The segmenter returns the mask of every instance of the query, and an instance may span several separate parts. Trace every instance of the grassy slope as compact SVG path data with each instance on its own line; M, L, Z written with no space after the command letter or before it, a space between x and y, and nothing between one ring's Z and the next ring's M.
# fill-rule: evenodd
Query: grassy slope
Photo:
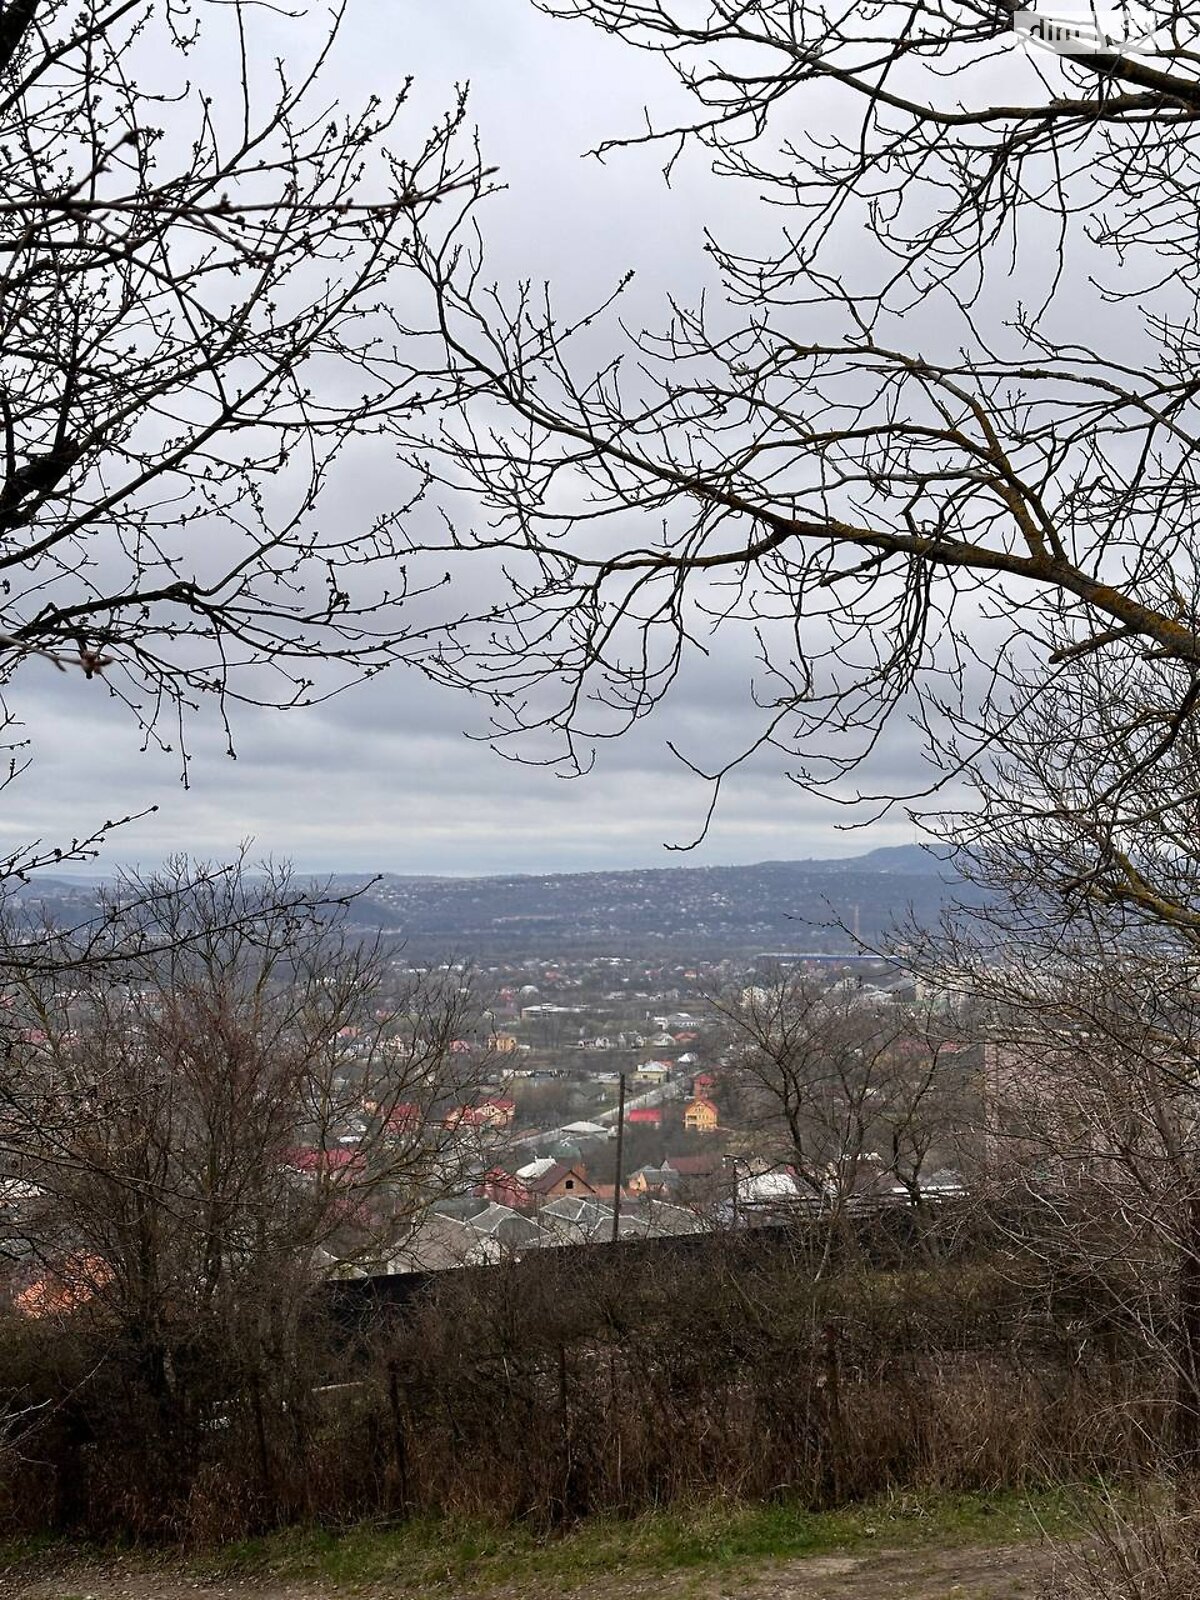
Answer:
M673 1509L628 1520L594 1519L564 1535L541 1539L528 1529L419 1521L391 1528L355 1527L342 1532L296 1531L233 1545L195 1564L204 1577L311 1580L334 1586L384 1585L411 1592L477 1592L516 1587L525 1592L580 1588L599 1578L653 1576L685 1570L698 1574L744 1568L775 1560L885 1546L949 1546L976 1543L1003 1543L1071 1533L1078 1524L1079 1499L1066 1493L929 1496L907 1493L843 1510L814 1513L784 1502L769 1504L710 1503L687 1510Z

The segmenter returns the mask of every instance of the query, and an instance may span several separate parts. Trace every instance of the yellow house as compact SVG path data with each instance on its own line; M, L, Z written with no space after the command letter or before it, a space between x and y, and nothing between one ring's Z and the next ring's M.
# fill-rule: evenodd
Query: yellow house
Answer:
M717 1131L719 1123L717 1109L713 1102L704 1098L696 1098L686 1103L684 1113L684 1127L690 1132L709 1133Z
M505 1128L511 1126L515 1117L516 1106L512 1098L493 1096L484 1100L479 1109L493 1127Z
M664 1061L649 1061L637 1067L634 1076L635 1083L657 1086L661 1086L670 1079L672 1072L672 1064Z
M488 1039L488 1048L496 1053L507 1054L516 1052L518 1048L518 1041L513 1035L506 1033L495 1033Z

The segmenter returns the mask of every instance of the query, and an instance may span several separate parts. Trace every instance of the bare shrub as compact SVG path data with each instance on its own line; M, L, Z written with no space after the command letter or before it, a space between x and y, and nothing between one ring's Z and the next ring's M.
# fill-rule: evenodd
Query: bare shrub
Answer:
M65 946L57 965L39 965L11 987L4 1088L6 1159L39 1200L24 1226L25 1263L15 1281L14 1358L7 1367L5 1402L23 1456L54 1462L49 1490L54 1522L133 1532L237 1530L360 1505L349 1478L322 1465L323 1440L330 1429L319 1391L338 1376L337 1341L320 1293L324 1280L359 1263L384 1264L435 1197L460 1187L475 1145L441 1110L468 1094L487 1058L454 1054L448 1044L468 1025L473 999L461 980L387 979L379 954L329 923L328 908L290 892L286 875L189 872L183 866L150 897L158 923L144 942L145 894L107 908L113 959L75 967Z

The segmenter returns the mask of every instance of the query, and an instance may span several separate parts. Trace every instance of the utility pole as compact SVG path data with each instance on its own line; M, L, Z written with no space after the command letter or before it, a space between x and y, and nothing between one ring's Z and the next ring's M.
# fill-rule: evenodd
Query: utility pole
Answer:
M618 1242L623 1174L623 1146L625 1115L626 1083L626 1073L620 1072L619 1079L617 1131L613 1209L612 1242Z

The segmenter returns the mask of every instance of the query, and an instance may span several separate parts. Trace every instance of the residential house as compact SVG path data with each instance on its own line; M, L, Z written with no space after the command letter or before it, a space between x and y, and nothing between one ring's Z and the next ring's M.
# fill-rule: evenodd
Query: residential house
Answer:
M680 1175L668 1167L656 1168L646 1166L638 1169L632 1175L627 1183L630 1195L640 1198L651 1196L658 1198L665 1198L677 1192L681 1182Z
M719 1155L711 1153L701 1153L685 1155L668 1155L663 1162L663 1167L668 1168L684 1178L704 1178L716 1176L723 1170L723 1164Z
M539 1157L524 1165L516 1170L516 1177L524 1182L528 1182L540 1179L556 1165L554 1158L550 1157Z
M516 1104L513 1099L500 1096L494 1096L484 1099L479 1108L484 1114L490 1126L501 1128L510 1127L515 1119Z
M484 1108L467 1105L460 1105L451 1108L441 1119L442 1126L449 1131L477 1130L493 1126L493 1118Z
M289 1152L284 1159L285 1166L306 1176L332 1176L343 1181L350 1181L361 1175L365 1167L365 1161L362 1155L346 1147L323 1149L311 1147L300 1147Z
M392 1274L449 1270L463 1266L481 1264L483 1257L479 1236L470 1231L462 1221L456 1218L431 1212L392 1254L385 1265L385 1270Z
M384 1126L387 1133L393 1135L402 1135L416 1132L422 1126L423 1118L422 1108L414 1103L401 1103L394 1106L386 1118Z
M693 1204L711 1205L728 1192L729 1169L718 1153L712 1152L693 1155L668 1155L663 1162L663 1169L671 1173L675 1181L670 1192L673 1198Z
M689 1131L707 1134L718 1131L719 1121L717 1108L711 1100L704 1098L696 1098L685 1103L684 1116L684 1127Z
M564 1245L607 1241L611 1237L612 1223L612 1211L610 1206L598 1202L594 1197L570 1194L549 1200L538 1211L537 1222L542 1234L542 1244Z
M520 1173L513 1174L498 1166L486 1172L474 1192L479 1197L496 1204L519 1210L524 1208L529 1202L528 1190Z
M705 1222L693 1212L685 1207L661 1198L647 1196L642 1203L642 1217L646 1234L650 1236L673 1236L693 1234L704 1231Z
M526 1181L525 1187L534 1204L571 1195L578 1197L595 1195L595 1186L589 1181L583 1163L567 1163L556 1161L550 1169L539 1177Z
M508 1206L492 1202L488 1204L483 1210L465 1219L465 1225L482 1243L481 1259L494 1261L537 1242L537 1224Z
M653 1126L660 1127L663 1119L663 1112L660 1106L652 1107L638 1107L627 1112L626 1119L627 1124Z
M673 1065L670 1061L658 1060L651 1060L637 1067L634 1074L634 1079L636 1083L652 1086L661 1086L670 1080L673 1070Z
M14 1307L23 1315L32 1319L66 1315L89 1303L114 1277L113 1269L101 1256L80 1252L66 1258L14 1297Z
M767 1213L786 1212L800 1205L806 1198L791 1171L775 1170L757 1173L742 1170L735 1173L737 1207L740 1212L760 1212Z
M539 1208L545 1201L569 1195L595 1197L599 1186L591 1182L582 1163L561 1161L550 1158L540 1158L520 1168L513 1175L498 1167L487 1173L476 1192L483 1198L500 1205L523 1211Z

